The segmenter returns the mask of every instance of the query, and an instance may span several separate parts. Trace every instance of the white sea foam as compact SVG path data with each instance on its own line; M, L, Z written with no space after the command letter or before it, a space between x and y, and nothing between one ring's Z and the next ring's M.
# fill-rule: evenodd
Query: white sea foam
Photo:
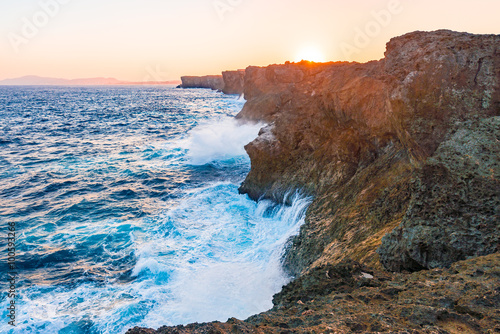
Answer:
M88 283L71 288L58 288L35 286L22 291L18 316L20 322L12 333L57 333L72 327L79 328L85 323L102 333L118 333L134 326L156 327L217 320L224 321L231 317L243 319L272 307L272 298L290 278L282 270L281 260L283 249L289 237L297 233L303 221L310 199L293 194L290 200L291 206L280 206L266 200L256 203L237 193L237 185L226 183L210 185L193 192L182 200L179 205L148 221L149 227L133 238L129 233L136 260L132 273L135 279L129 283L117 284L113 282L103 285Z
M150 313L143 322L150 327L191 322L224 321L231 317L244 318L266 310L272 307L272 298L289 279L282 269L281 260L283 249L289 237L297 233L304 220L305 211L311 200L294 194L291 200L292 206L278 206L270 201L252 202L246 196L238 195L236 185L228 184L216 184L200 191L185 199L177 208L166 213L163 219L166 225L159 229L167 228L169 242L156 241L157 247L155 252L142 253L138 263L147 262L149 257L158 258L164 261L164 266L172 269L168 284L169 288L168 294L169 298L155 308L155 312ZM175 254L170 258L157 256L166 253Z
M202 124L190 131L186 146L188 150L187 157L191 165L203 165L215 161L226 160L247 155L243 147L256 138L263 124L249 124L251 123L240 124L233 118L228 118L223 119Z

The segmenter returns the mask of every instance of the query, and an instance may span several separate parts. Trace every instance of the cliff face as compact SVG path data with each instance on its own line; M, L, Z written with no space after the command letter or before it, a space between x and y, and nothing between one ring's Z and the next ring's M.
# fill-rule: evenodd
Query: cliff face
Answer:
M182 88L208 88L214 90L222 90L224 87L224 81L222 75L210 75L206 76L185 76L181 77L182 84L179 86Z
M248 67L245 78L245 96L248 101L237 118L270 123L247 148L253 167L239 190L253 198L270 197L280 201L290 189L300 189L317 197L309 210L305 225L287 253L286 264L291 273L298 274L318 265L338 262L348 257L376 267L381 263L389 270L415 270L445 266L468 257L493 253L499 250L499 167L500 63L500 36L437 31L429 33L417 32L393 39L388 43L385 59L364 64L342 63L319 64L309 63L274 65L264 68Z
M245 70L239 70L235 71L228 71L222 72L224 83L223 94L243 94L244 81L245 75Z

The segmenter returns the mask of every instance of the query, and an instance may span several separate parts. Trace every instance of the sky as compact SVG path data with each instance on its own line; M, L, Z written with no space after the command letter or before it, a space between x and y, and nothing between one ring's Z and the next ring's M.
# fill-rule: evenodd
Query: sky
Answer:
M445 29L481 34L500 34L500 0L494 0L293 0L0 0L0 80L28 75L34 75L64 78L114 77L121 80L140 81L160 81L177 79L183 75L218 74L222 71L306 59L316 61L368 61L383 58L385 44L393 37L417 30L426 31Z

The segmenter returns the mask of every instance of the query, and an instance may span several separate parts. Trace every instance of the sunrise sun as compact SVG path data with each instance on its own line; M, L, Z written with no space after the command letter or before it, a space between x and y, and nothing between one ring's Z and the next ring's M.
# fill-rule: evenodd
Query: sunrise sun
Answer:
M314 62L325 62L326 60L324 54L318 49L314 47L305 47L300 50L295 60L300 61L304 60Z

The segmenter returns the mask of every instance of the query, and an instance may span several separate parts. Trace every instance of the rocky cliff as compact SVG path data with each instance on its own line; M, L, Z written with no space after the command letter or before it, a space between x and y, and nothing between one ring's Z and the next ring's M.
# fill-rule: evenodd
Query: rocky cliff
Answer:
M392 39L388 44L384 59L367 63L301 63L246 68L244 82L245 106L237 117L243 121L264 121L268 124L254 141L246 146L253 167L239 190L254 199L265 198L283 201L287 192L297 190L315 197L299 235L291 241L284 260L286 268L297 278L274 297L274 309L243 321L232 319L226 323L215 323L154 330L134 329L130 333L450 333L500 333L499 243L500 233L500 35L475 35L442 30L434 32L416 32Z
M182 85L181 83L180 88L206 88L214 90L222 90L224 87L224 81L222 75L210 75L206 76L185 76L181 77Z
M243 94L243 89L245 73L245 70L237 70L235 71L226 71L222 72L222 75L194 76L185 76L181 77L182 84L178 88L206 88L221 91L225 94Z
M279 201L289 189L299 189L317 198L309 209L306 223L287 254L286 265L291 272L297 275L317 265L338 262L348 257L376 267L381 263L390 271L415 270L448 266L455 261L499 251L500 165L499 127L500 103L500 36L437 31L429 33L417 32L393 39L388 43L385 59L364 64L350 63L334 63L324 64L304 63L247 68L245 80L245 96L248 101L237 118L269 122L258 138L246 147L252 161L252 169L239 190L254 198L269 197Z
M244 86L245 70L238 70L236 71L228 71L222 72L224 83L223 93L228 94L243 94Z

